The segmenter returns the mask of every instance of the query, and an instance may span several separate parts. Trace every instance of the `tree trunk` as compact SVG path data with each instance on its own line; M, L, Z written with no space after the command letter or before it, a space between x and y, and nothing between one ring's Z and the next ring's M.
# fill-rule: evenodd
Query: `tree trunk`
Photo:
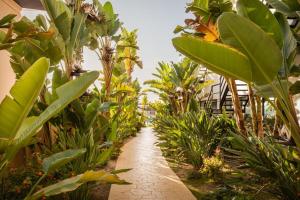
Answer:
M279 136L279 131L281 127L282 121L278 112L276 110L275 117L275 121L273 131L273 136L276 138L280 137ZM277 98L275 100L275 104L279 109L280 111L281 109L281 107L279 102Z
M257 119L257 113L255 99L253 91L251 85L248 84L248 92L250 105L252 118L252 128L253 132L257 135L258 134Z
M226 79L230 90L232 95L232 99L234 111L235 114L238 127L241 133L245 135L247 134L245 126L245 123L243 114L237 90L237 86L236 85L235 80L234 80L230 78Z
M258 137L262 137L264 136L263 123L263 113L262 109L263 109L261 98L261 97L256 96L257 110L257 133Z

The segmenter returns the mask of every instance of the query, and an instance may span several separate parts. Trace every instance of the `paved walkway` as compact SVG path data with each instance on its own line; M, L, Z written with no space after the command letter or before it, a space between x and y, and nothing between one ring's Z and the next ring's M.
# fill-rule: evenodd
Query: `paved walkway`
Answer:
M140 134L125 145L122 149L123 151L118 159L116 169L132 168L131 171L121 174L120 177L125 180L132 183L132 185L112 185L110 193L109 200L195 200L195 198L189 190L185 186L171 169L170 169L159 148L155 146L156 138L151 128L144 128Z

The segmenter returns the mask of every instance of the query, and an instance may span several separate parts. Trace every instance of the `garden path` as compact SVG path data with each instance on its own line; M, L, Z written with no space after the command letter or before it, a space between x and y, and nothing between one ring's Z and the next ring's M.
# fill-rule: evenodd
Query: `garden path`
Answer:
M155 144L157 139L151 128L144 128L139 135L123 146L122 152L117 161L116 169L121 169L132 168L131 171L121 174L120 177L133 184L130 185L112 185L110 193L109 200L195 200L195 198L192 194L180 180L176 174L171 170L161 151Z

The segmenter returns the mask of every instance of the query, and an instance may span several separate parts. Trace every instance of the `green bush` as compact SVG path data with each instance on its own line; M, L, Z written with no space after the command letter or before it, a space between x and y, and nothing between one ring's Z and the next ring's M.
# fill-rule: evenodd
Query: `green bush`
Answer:
M222 174L222 168L224 165L223 161L218 157L216 156L211 157L205 158L203 164L203 168L200 170L201 174L205 175L210 178L217 178L221 176Z
M167 116L163 114L158 114L154 120L154 128L158 134L159 140L158 144L164 151L168 155L178 158L178 156L183 155L187 162L191 163L196 169L200 169L203 164L203 158L213 155L215 150L223 141L223 140L229 131L234 131L236 127L234 122L225 115L214 117L215 116L210 117L203 111L199 112L189 112L176 116Z
M300 175L299 171L300 163L300 153L298 149L294 147L286 146L275 142L271 137L259 138L255 136L251 136L245 139L243 136L232 134L232 136L228 138L231 143L231 148L225 148L226 152L228 152L232 155L237 156L234 158L245 163L243 167L249 168L255 171L258 176L257 179L265 179L269 180L269 186L265 188L271 191L278 196L283 199L292 200L299 199L300 185Z

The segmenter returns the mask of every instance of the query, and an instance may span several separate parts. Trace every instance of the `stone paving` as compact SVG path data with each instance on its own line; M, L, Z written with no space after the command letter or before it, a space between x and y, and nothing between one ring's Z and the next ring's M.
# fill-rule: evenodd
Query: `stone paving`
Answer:
M131 171L121 174L120 177L133 184L130 185L112 185L110 193L109 200L194 200L196 199L180 180L174 172L170 169L159 148L155 146L156 138L151 128L144 128L138 136L126 144L122 147L122 152L117 162L116 169L121 169L132 168Z

